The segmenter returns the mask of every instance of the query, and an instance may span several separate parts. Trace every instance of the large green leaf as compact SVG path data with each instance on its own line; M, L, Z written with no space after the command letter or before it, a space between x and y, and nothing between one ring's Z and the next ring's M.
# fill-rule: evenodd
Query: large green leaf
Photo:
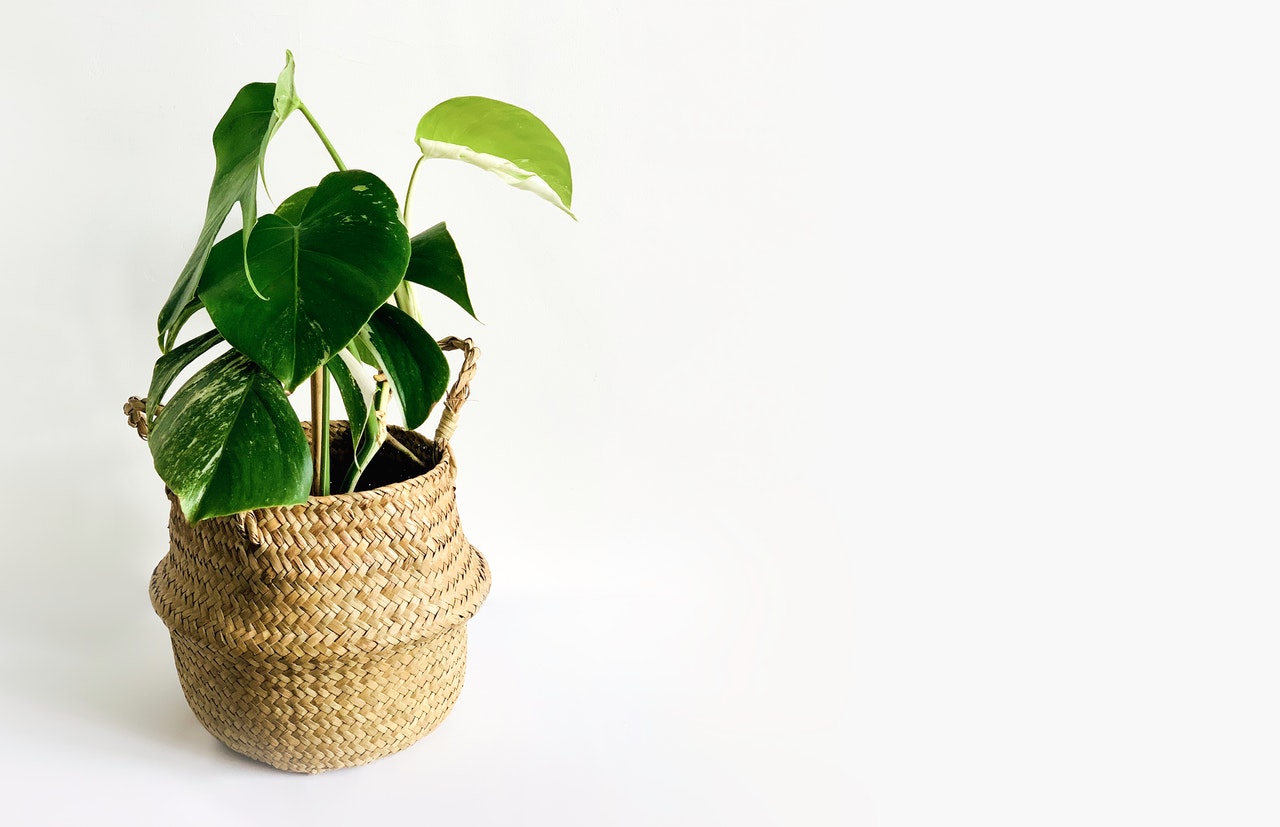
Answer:
M404 279L429 287L450 298L474 318L475 314L468 292L463 264L454 242L446 227L445 223L441 222L411 239L411 255Z
M157 406L161 404L163 396L181 371L216 344L224 340L223 336L215 329L185 343L181 346L162 355L155 364L151 381L147 396L147 415L154 418Z
M291 206L284 214L262 216L249 238L247 257L249 269L266 302L257 298L240 271L238 236L233 235L213 247L198 292L217 327L229 342L278 378L291 391L342 349L401 282L411 252L407 231L399 220L396 198L382 181L367 171L351 170L328 174L298 212ZM301 193L288 199L283 206L300 197Z
M179 390L157 420L148 440L158 474L178 497L184 514L190 522L259 507L303 503L308 497L312 474L312 464L305 435L278 381L241 353L228 352L198 372Z
M416 140L426 158L446 158L464 161L492 172L510 185L533 192L571 215L572 183L569 160L561 143L546 125L530 112L510 104L482 97L469 96L450 99L435 106L421 118L416 131Z
M280 203L273 213L295 225L300 224L302 213L318 187L312 186L299 191L290 196Z
M207 204L205 222L194 248L157 320L162 343L172 343L174 336L166 336L196 292L201 273L219 230L233 206L240 202L244 232L248 234L257 217L256 206L257 179L270 138L284 119L301 104L293 90L293 62L291 54L286 53L286 65L276 83L253 83L242 88L213 131L216 166Z
M408 314L392 305L383 305L373 315L368 324L371 342L385 365L401 404L408 429L417 428L425 421L434 405L444 394L449 378L449 365L436 341Z

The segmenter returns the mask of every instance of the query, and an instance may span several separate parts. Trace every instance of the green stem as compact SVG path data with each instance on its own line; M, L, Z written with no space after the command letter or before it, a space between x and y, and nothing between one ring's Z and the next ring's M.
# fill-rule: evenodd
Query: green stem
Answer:
M411 283L406 280L402 280L395 290L394 295L396 305L420 324L422 324L414 294L412 290Z
M315 475L313 479L312 493L316 495L329 495L331 485L330 478L330 372L322 365L311 378L311 399L313 438L313 461L315 465ZM303 102L298 100L299 109L322 142L340 171L348 170L339 154L313 115Z
M421 318L411 284L407 281L402 281L395 291L394 296L396 304L416 321L422 323ZM404 199L402 210L402 221L412 237L410 218L412 196L417 177L422 163L427 157L423 154L414 165Z
M322 429L328 429L324 416L322 383L324 379L324 372L321 368L312 374L309 381L311 415L311 454L313 469L311 492L313 496L322 495L323 489L322 477L324 445L326 441Z
M340 171L344 171L348 169L327 136L305 104L299 101L299 109L318 136L328 151Z
M329 430L331 393L331 374L327 367L323 366L316 371L321 374L323 387L321 406L324 431L324 437L321 442L321 495L328 495L331 489L330 436Z
M406 192L402 211L403 213L403 222L411 234L410 214L411 202L413 190L420 167L423 162L426 158L425 154L418 159L413 168L408 186Z

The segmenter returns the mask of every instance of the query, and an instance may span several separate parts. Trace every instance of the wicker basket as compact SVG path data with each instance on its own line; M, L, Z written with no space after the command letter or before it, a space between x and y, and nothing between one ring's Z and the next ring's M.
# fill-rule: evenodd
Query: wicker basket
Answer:
M412 459L384 445L361 481L403 480L355 493L312 498L304 505L266 508L189 524L171 493L170 548L149 584L153 606L170 630L178 674L189 705L204 727L231 749L284 770L311 773L367 763L413 744L442 721L458 697L465 671L467 622L487 595L490 583L487 563L461 532L455 498L456 464L447 443L477 356L466 341L468 352L463 374L450 395L436 441L394 427L391 434L423 463L411 477ZM345 423L333 423L333 466L349 461L350 439Z

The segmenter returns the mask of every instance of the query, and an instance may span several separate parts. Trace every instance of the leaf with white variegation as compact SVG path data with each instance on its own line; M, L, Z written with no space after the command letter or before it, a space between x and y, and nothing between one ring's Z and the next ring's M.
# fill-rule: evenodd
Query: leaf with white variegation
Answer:
M350 355L344 350L327 362L327 367L339 391L347 415L351 440L354 451L360 440L365 427L369 409L364 391L355 377L355 371L363 368L355 357Z
M463 161L491 172L510 185L533 192L571 215L572 183L569 159L560 141L542 121L526 110L497 100L475 96L449 99L432 108L421 119L416 130L416 140L425 158L445 158Z
M198 291L214 323L232 345L256 361L292 391L344 347L401 282L410 255L408 232L399 220L396 199L386 184L370 173L357 169L328 174L298 211L303 192L289 198L282 214L263 216L254 228L248 244L248 266L259 289L268 301L258 300L240 273L238 237L234 235L214 246Z
M249 232L257 218L257 179L270 138L284 119L301 104L293 90L293 56L287 53L285 67L276 83L254 83L242 87L213 132L216 168L207 203L205 222L196 244L159 316L158 325L162 343L171 343L173 338L169 333L196 292L200 276L217 234L232 207L240 202L244 232Z
M184 514L190 522L260 507L303 503L308 498L312 473L312 463L305 434L278 381L245 356L232 350L198 372L183 386L157 418L148 442L158 474L178 497Z

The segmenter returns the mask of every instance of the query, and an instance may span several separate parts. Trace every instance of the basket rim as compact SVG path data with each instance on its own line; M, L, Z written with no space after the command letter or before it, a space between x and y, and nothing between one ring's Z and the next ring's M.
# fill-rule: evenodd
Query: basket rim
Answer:
M237 519L249 514L261 514L281 510L303 510L341 503L358 503L366 500L379 499L412 488L433 484L439 481L432 479L433 475L447 476L456 466L452 447L449 443L442 447L432 439L415 430L390 425L387 429L398 436L409 434L413 435L412 443L421 440L424 445L434 445L441 450L440 459L432 468L421 474L374 488L360 491L323 495L309 495L305 502L284 505L264 506L208 519ZM177 500L176 495L166 484L165 489L166 497L173 502ZM331 424L348 424L346 420L333 420Z

